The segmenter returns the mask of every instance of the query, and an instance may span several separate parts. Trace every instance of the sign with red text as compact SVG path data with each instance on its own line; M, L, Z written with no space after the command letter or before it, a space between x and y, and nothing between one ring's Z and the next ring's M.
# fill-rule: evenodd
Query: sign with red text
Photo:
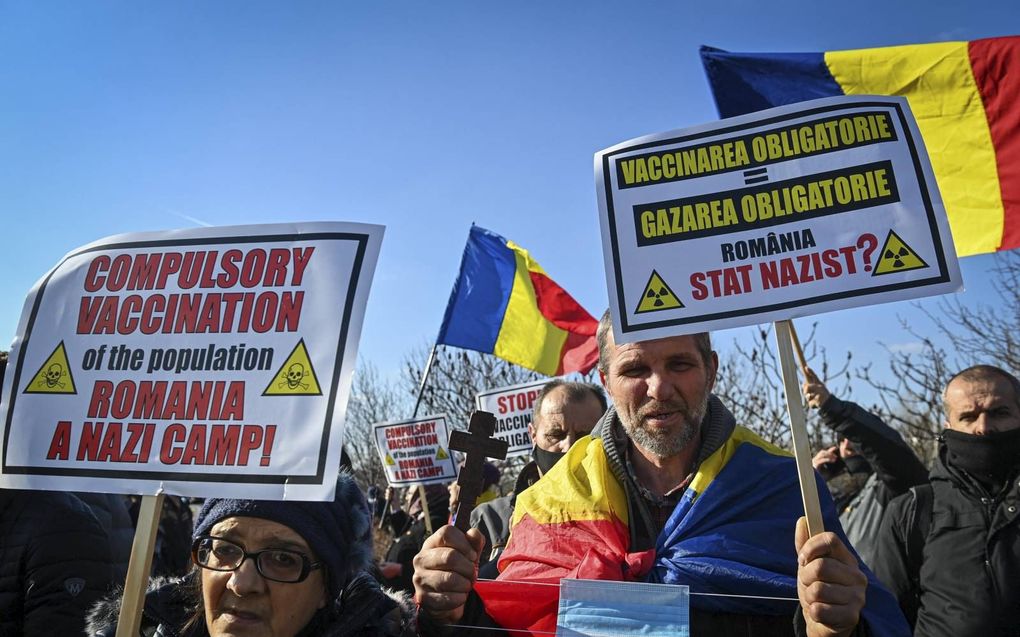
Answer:
M447 483L457 480L457 469L448 445L449 437L448 421L445 415L435 415L399 422L381 423L374 426L374 434L377 448L389 485L394 486Z
M855 96L816 100L762 111L701 126L634 139L595 154L595 169L607 280L617 342L630 342L794 318L822 312L954 292L963 286L945 211L917 125L904 97Z
M550 380L542 380L481 392L476 395L476 402L478 410L490 412L496 416L495 438L508 442L507 457L526 455L530 454L533 444L528 428L533 419L534 402L543 387Z
M37 283L27 298L5 376L0 414L3 429L1 487L148 494L311 500L332 499L339 464L345 411L364 310L384 228L340 222L212 228L122 235L100 240L70 253Z

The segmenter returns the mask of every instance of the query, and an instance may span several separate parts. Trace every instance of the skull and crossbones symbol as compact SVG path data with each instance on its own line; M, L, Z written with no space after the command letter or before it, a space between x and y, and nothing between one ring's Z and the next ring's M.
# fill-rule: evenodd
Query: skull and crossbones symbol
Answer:
M63 388L65 384L60 380L64 374L61 363L52 363L47 369L44 375L44 380L47 387L52 388L58 387Z
M304 377L308 375L301 363L294 363L288 367L284 379L277 386L282 387L285 385L290 389L294 390L300 387L303 391L308 389L308 384L301 382Z

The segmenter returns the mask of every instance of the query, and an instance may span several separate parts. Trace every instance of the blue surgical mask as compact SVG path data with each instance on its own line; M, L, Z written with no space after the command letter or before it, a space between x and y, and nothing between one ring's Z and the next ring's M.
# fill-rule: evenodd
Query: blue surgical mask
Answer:
M686 586L647 583L564 579L561 583L559 608L557 620L557 637L617 637L621 635L639 635L643 637L689 637L689 592Z

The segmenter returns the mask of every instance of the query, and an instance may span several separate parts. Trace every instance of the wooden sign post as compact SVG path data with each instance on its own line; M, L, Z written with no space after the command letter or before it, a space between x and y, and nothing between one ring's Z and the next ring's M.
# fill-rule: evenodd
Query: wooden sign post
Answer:
M468 433L457 431L451 432L449 445L451 449L464 452L466 456L465 463L459 475L457 484L460 488L460 496L456 509L450 522L465 534L470 527L470 515L477 499L481 495L483 482L483 464L486 457L501 459L506 457L508 446L506 441L493 438L496 420L492 413L481 411L475 411L471 414Z
M792 441L809 535L814 536L824 531L824 525L822 517L814 469L811 463L811 454L806 425L806 416L802 400L792 344L792 323L788 320L781 320L774 323L791 427Z
M147 495L142 497L136 528L119 616L116 637L136 637L139 633L143 607L151 568L154 548L164 496L161 490L156 496Z

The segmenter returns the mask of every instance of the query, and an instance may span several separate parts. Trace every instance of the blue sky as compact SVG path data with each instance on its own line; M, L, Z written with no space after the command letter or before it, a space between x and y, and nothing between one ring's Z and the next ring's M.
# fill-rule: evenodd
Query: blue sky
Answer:
M359 354L394 376L406 351L434 340L472 221L528 248L547 272L596 316L607 304L592 167L593 152L633 137L715 120L717 115L696 52L700 44L745 51L814 51L1008 35L1020 22L1020 3L1001 1L978 3L917 1L793 2L376 2L32 2L0 1L0 185L6 243L0 255L0 341L5 349L14 335L24 296L39 277L73 247L115 233L209 225L325 220L369 221L387 226ZM912 305L900 303L818 316L820 341L836 360L852 349L856 360L884 368L887 355L878 343L911 347L896 317L925 326ZM963 259L967 304L994 303L986 277L995 255ZM722 346L747 330L731 330L716 340Z

